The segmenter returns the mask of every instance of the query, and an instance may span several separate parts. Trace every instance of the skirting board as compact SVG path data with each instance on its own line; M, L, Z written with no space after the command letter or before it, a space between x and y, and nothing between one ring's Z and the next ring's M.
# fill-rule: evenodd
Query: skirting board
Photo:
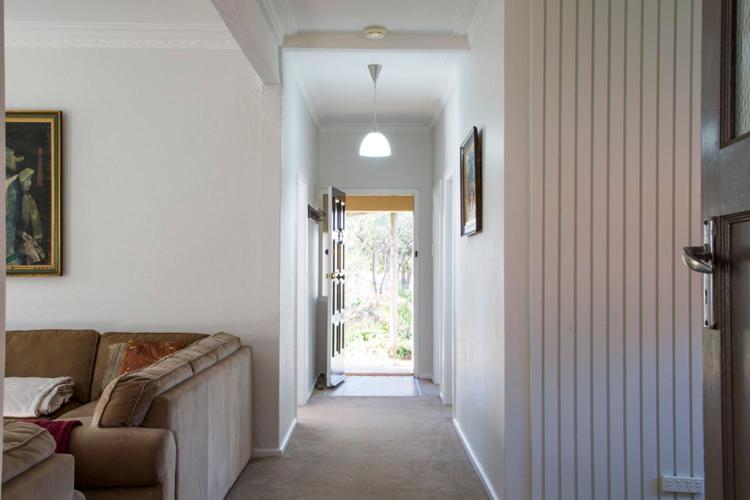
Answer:
M499 496L490 482L481 464L478 460L474 452L462 430L457 420L454 417L452 420L454 428L460 440L475 471L479 477L489 497L494 500L500 500L500 496Z
M280 448L271 449L267 448L262 449L258 448L254 449L251 457L255 458L278 457L283 455L286 451L297 424L297 419L295 418L286 433L282 441Z

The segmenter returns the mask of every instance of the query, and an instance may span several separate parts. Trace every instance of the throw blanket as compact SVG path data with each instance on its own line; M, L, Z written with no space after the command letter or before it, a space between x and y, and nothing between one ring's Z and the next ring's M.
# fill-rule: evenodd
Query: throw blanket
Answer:
M14 417L21 418L36 417L51 414L57 410L70 399L73 393L74 385L73 379L69 377L48 378L28 377L6 377L5 381L4 400L4 417Z
M70 436L74 428L82 425L82 422L75 420L31 420L27 423L32 423L47 430L52 436L56 443L55 453L69 453L69 446Z

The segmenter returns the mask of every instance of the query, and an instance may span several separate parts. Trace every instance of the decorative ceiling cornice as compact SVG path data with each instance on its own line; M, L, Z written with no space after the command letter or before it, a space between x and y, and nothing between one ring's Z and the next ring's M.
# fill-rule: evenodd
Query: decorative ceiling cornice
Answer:
M290 6L287 0L262 0L262 4L278 43L281 45L287 35L294 35L298 33L298 29Z
M225 26L217 24L193 24L175 25L128 23L70 23L48 22L18 22L8 21L5 26L5 47L45 47L68 48L129 48L154 49L234 50L238 48L234 39Z
M463 9L454 28L454 32L459 35L465 35L471 45L472 44L482 20L489 6L489 0L467 0Z

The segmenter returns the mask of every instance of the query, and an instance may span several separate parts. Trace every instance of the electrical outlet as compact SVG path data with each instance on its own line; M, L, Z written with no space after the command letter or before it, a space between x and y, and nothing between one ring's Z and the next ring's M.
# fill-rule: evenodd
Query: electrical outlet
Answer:
M693 494L699 494L704 492L704 479L695 477L663 476L661 477L661 491L664 492L684 493Z

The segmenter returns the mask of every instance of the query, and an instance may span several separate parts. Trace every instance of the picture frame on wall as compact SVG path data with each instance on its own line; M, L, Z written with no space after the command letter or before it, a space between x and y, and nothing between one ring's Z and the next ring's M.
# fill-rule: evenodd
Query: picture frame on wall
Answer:
M481 232L482 226L482 150L480 137L477 127L472 127L472 129L462 144L460 150L460 179L461 201L461 236L469 236Z
M6 111L6 274L10 276L60 276L62 272L62 247L61 243L62 225L61 201L62 169L62 111Z

